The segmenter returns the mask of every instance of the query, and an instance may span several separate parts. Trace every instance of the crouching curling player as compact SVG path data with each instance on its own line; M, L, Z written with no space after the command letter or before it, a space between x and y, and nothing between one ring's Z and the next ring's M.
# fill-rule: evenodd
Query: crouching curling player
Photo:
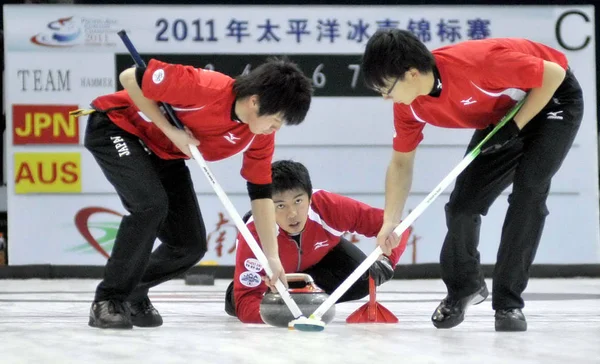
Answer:
M276 211L277 237L280 260L286 273L306 273L312 277L316 285L330 295L358 266L367 257L361 250L342 236L345 232L353 232L369 237L375 237L381 228L383 221L383 210L371 207L356 200L323 190L313 190L309 174L304 165L295 161L281 160L272 164L272 196ZM263 296L275 282L270 282L263 269L243 237L239 233L237 246L234 279L226 291L225 311L245 323L263 323L259 309ZM382 255L357 282L339 299L337 303L361 299L369 294L369 274L378 286L394 277L394 269L406 247L408 233L401 238L401 242L389 256ZM253 218L247 216L246 225L260 245Z

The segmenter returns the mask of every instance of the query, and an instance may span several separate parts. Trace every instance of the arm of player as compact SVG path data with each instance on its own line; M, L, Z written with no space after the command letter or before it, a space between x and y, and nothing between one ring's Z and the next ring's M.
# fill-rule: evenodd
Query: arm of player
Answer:
M236 314L239 320L244 323L264 323L260 315L260 303L267 288L266 284L261 283L261 285L264 289L257 287L255 289L251 289L244 287L242 288L236 287L236 283L234 283L234 293L236 309Z
M485 60L486 74L482 81L484 85L496 89L515 88L530 90L526 101L514 118L514 129L521 129L534 117L540 112L549 101L566 76L567 59L555 54L556 62L547 61L539 57L506 47L504 47L493 52L489 52Z
M531 89L525 102L518 113L513 118L520 130L543 109L548 103L566 76L566 72L561 66L556 63L547 61L543 61L543 72L542 85L539 87Z
M265 271L255 272L261 269L254 255L249 247L243 237L239 233L236 254L236 264L234 276L234 299L236 315L241 322L246 323L263 323L259 313L260 303L264 294L268 289L265 283L261 279L260 275Z
M151 59L141 78L140 84L145 96L153 100L165 102L173 106L190 107L201 107L215 102L222 98L231 96L231 86L234 81L232 78L219 72L196 68L192 66L168 63L160 61L155 59Z
M279 257L278 246L276 234L277 228L275 217L275 209L272 199L268 198L262 198L260 199L255 199L251 201L252 213L255 225L263 251L267 258L269 266L274 274L270 277L265 277L265 281L270 288L275 289L275 284L277 279L281 280L283 284L287 287L287 283L283 267Z
M369 237L376 237L383 224L383 210L345 196L340 195L323 190L320 190L312 194L312 204L326 221L329 226L336 230L344 232L354 232ZM392 250L391 254L387 255L392 266L397 264L405 249L407 240L410 235L410 230L405 231L400 240L401 244Z
M354 232L369 237L375 237L381 228L383 221L383 210L381 209L372 207L364 203L351 198L333 193L323 190L319 190L312 195L312 204L326 221L329 226L336 230L343 232Z
M412 184L413 168L416 149L409 152L402 152L394 151L393 155L388 167L386 177L384 218L383 225L377 237L377 243L382 249L384 254L390 255L393 248L397 247L401 239L393 233L394 228L401 222L402 213Z
M274 134L269 135L257 135L248 149L244 154L243 163L241 171L241 175L248 181L248 190L251 201L252 214L254 218L255 227L260 239L263 250L269 262L269 265L273 272L273 276L266 278L267 285L275 290L275 282L279 277L286 286L285 273L279 258L278 245L276 237L277 227L275 217L275 210L273 202L271 198L271 163L274 150Z
M337 201L333 205L340 211L344 211L344 214L335 214L347 222L342 229L345 231L352 231L368 237L376 237L383 225L383 219L384 211L348 197L331 194L333 196L337 197ZM390 254L386 254L393 268L398 262L405 250L411 232L408 228L400 237L400 244L394 248Z
M184 153L189 157L191 157L188 144L199 145L199 141L188 131L180 130L169 122L155 101L145 97L136 79L136 68L129 68L122 72L119 77L120 82L129 95L132 100L139 110L143 113Z

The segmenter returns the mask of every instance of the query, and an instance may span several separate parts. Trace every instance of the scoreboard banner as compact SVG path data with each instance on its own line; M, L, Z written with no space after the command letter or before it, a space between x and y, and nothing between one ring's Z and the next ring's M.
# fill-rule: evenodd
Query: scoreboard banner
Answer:
M116 33L124 28L143 57L207 68L235 76L248 72L272 56L287 56L299 65L315 86L315 97L306 121L301 126L287 127L278 132L275 159L290 158L305 164L312 175L313 186L349 196L378 207L384 206L384 179L393 137L392 104L363 86L360 59L367 41L377 29L398 28L412 31L430 50L467 40L500 37L523 37L546 44L565 53L583 88L586 108L583 122L573 148L553 181L548 204L551 211L535 262L557 264L600 263L600 241L599 237L595 35L593 6L192 6L188 5L159 6L4 5L6 144L9 265L38 264L103 265L110 252L121 217L126 213L114 191L83 144L87 118L69 116L69 110L88 107L93 98L120 89L118 73L134 64ZM428 126L418 152L413 187L407 203L408 214L461 159L472 131L442 129ZM209 251L202 264L234 265L235 228L196 164L189 165L209 235ZM400 264L437 262L446 230L443 206L448 198L449 189L413 225L408 249ZM251 207L240 173L241 157L237 156L210 166L241 215ZM483 222L480 247L482 263L494 263L509 189L500 197ZM374 249L373 240L350 233L347 237L368 254Z

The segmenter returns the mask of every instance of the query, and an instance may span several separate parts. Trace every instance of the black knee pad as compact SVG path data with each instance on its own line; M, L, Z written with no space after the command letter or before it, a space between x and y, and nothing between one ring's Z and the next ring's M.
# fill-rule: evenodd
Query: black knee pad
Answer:
M545 191L541 191L537 188L514 188L508 199L509 204L513 205L516 204L521 205L525 208L533 213L536 213L542 216L547 216L549 213L546 203L549 193L549 188Z
M455 223L462 223L468 220L472 220L472 223L479 225L481 224L481 216L487 214L487 210L478 212L473 209L468 209L463 207L459 207L452 205L448 203L445 207L446 221L448 229Z

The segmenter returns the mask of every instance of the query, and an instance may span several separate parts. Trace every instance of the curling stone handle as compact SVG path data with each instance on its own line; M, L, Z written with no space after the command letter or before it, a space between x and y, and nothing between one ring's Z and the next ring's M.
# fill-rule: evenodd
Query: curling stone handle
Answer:
M308 289L313 292L325 292L316 285L313 279L309 274L301 273L290 273L285 275L288 282L304 282L305 284L304 289ZM296 288L293 288L289 290L292 292L298 292Z
M312 277L308 274L302 273L289 273L285 275L288 282L304 282L308 285L314 285L314 281Z

